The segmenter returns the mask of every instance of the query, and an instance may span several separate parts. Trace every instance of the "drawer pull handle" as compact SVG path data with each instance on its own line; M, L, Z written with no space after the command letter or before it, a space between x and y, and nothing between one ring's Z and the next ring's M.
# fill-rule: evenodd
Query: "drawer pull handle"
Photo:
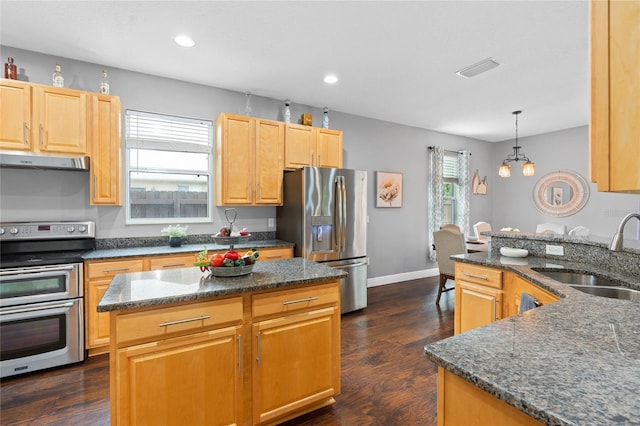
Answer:
M172 321L168 322L162 323L158 326L162 327L166 327L171 325L175 325L184 323L197 321L209 319L211 317L208 315L198 317L181 320Z
M111 272L126 271L130 269L129 267L123 267L119 268L114 268L104 269L103 272Z
M180 266L185 266L185 263L173 263L171 264L167 264L161 266L164 268L166 268Z
M479 275L477 275L469 273L464 273L465 276L475 278L484 280L488 280L488 277Z
M301 303L313 301L318 300L318 297L306 297L308 298L298 299L299 300L285 301L284 300L283 305L287 305Z

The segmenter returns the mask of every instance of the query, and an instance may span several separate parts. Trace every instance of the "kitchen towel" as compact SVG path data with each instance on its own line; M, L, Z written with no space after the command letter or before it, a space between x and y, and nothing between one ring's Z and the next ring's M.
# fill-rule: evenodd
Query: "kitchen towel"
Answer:
M519 311L519 313L522 313L528 310L538 307L540 304L537 300L533 298L530 294L523 292L521 296Z

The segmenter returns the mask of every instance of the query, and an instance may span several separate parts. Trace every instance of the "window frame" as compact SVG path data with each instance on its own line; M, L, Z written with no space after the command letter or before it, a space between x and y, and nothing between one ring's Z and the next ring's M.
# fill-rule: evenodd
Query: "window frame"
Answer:
M214 134L213 121L209 120L191 118L172 115L127 109L125 113L124 147L125 181L125 203L126 211L125 224L131 225L170 224L199 223L212 223L215 194L213 193L215 173L214 166ZM207 217L199 217L131 218L131 183L130 179L131 167L131 149L164 151L169 152L186 152L206 154L208 158L207 163ZM208 140L206 145L166 139L161 141L145 140L139 140L135 138L130 138L129 131L129 114L143 116L152 116L171 120L206 124L208 128ZM135 171L158 173L193 175L193 172L185 172L185 170L167 169L152 169L136 168ZM172 149L166 149L169 143Z
M443 156L443 211L441 212L443 225L448 224L456 224L458 218L457 201L459 185L458 153L452 154L445 153ZM451 215L450 222L446 222L444 213L445 205L451 205ZM449 184L452 185L451 197L444 195L446 193L444 186Z

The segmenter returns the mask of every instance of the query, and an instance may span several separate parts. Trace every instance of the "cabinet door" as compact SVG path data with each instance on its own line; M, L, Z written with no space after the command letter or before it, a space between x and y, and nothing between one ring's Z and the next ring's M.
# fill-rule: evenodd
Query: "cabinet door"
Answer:
M122 178L120 122L120 114L121 110L119 98L105 95L91 95L91 140L90 159L91 179L90 188L92 205L122 205L122 200L121 194Z
M87 155L87 139L88 135L87 124L87 114L88 106L87 93L75 90L44 86L34 86L34 124L33 135L38 137L34 144L36 150L57 153L69 153Z
M31 88L28 84L6 80L0 80L0 148L12 150L31 150Z
M255 180L256 184L255 193L255 204L278 205L282 204L283 159L284 143L284 124L274 121L256 120L255 153Z
M253 191L254 137L254 120L250 117L225 114L221 114L216 123L216 205L245 205L253 203Z
M638 46L640 42L640 1L612 1L592 0L591 5L591 119L590 127L591 136L591 179L598 184L598 191L640 192L640 118L640 104L637 97L640 92L640 61L638 61Z
M104 347L104 351L92 351L92 355L107 351L110 338L110 318L108 312L97 312L97 306L110 284L111 278L105 279L96 279L89 282L87 286L86 299L85 301L86 305L86 325L87 329L86 333L87 337L86 345L87 349L93 349L99 347Z
M241 327L237 326L171 339L118 349L115 364L118 377L111 383L117 387L115 394L118 399L112 406L112 415L116 421L111 424L126 425L219 425L241 424L242 384L240 371L241 355Z
M456 288L455 293L456 305L455 310L460 314L455 316L454 333L458 334L491 323L501 318L502 291L461 281L456 281Z
M85 311L86 319L85 321L86 347L89 351L89 355L95 355L107 352L110 339L110 321L108 312L97 312L97 305L103 296L113 277L117 274L135 272L139 272L144 270L144 264L142 259L130 259L124 260L89 262L85 263Z
M342 142L342 132L340 131L321 128L316 129L316 160L315 164L320 167L325 167L342 168L343 159L342 154L343 143Z
M259 322L253 325L253 350L255 362L252 372L253 376L253 424L268 422L330 399L340 392L340 363L339 310L336 306Z
M302 167L315 165L313 159L314 159L315 139L314 128L309 126L287 124L285 127L285 169L297 169Z
M545 290L526 280L512 272L505 273L505 278L503 297L503 317L507 317L518 314L522 296L524 291L530 295L542 305L548 304L559 300L559 297Z

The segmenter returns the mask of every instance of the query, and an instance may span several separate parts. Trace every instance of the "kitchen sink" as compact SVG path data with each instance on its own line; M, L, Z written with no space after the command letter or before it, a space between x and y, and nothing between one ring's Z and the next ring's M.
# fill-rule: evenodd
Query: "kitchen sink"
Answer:
M640 291L622 286L621 284L603 277L591 274L561 270L547 270L532 268L537 272L562 283L566 284L575 289L581 292L602 297L635 301L640 302Z
M598 276L590 274L567 271L557 271L539 270L534 267L534 270L546 276L564 284L586 286L620 287L620 284L608 279Z
M623 287L598 287L592 286L570 285L570 287L585 293L603 297L628 300L640 302L640 291Z

